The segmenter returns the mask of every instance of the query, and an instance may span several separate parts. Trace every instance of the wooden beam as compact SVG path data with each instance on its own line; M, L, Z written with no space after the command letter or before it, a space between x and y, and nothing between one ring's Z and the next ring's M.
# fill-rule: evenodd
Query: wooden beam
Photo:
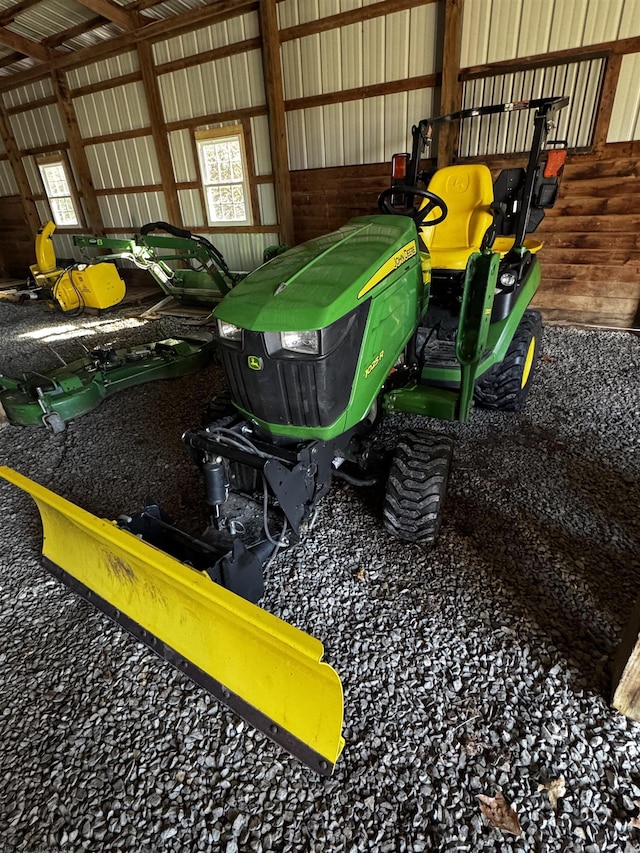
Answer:
M556 51L544 54L534 55L464 68L461 72L461 80L466 81L481 78L497 76L539 68L603 58L613 54L622 56L627 54L640 52L640 36L631 38Z
M160 75L180 70L207 62L214 61L261 48L261 39L255 38L233 43L207 51L157 65L156 68L156 73Z
M13 22L21 14L41 2L43 0L20 0L20 2L13 4L9 7L0 13L0 27L4 27Z
M64 73L60 71L53 71L51 76L54 92L57 99L59 111L69 147L69 153L85 206L88 228L96 235L104 235L104 227L82 138L80 132L75 111Z
M12 107L6 110L7 115L13 115L40 109L45 106L53 105L58 102L54 94L50 96L44 97L39 99Z
M51 52L39 43L23 37L9 30L4 27L0 27L0 44L42 63L48 62L51 58Z
M618 54L608 57L605 62L604 78L600 96L600 101L596 116L596 122L593 139L593 145L596 150L602 150L606 144L615 97L618 85L623 56Z
M344 90L292 99L285 101L285 108L287 112L292 111L375 97L434 87L440 82L440 75L425 75L420 77L408 78Z
M445 0L444 14L443 59L440 111L441 115L446 115L460 110L462 105L462 84L459 79L461 54L463 14L464 0ZM456 148L458 129L457 124L446 123L438 127L438 140L437 163L438 168L451 165Z
M138 12L132 13L125 8L117 4L111 0L75 0L81 5L115 24L125 31L132 31L140 26L140 22Z
M88 20L75 25L75 26L43 39L42 44L47 47L54 48L61 46L62 44L87 33L99 27L103 27L108 22L101 16L97 16Z
M114 88L118 88L132 83L142 81L142 74L139 70L128 74L117 77L112 77L102 81L90 84L70 90L71 98L77 98Z
M184 13L143 26L139 29L121 34L117 37L89 47L67 53L55 55L50 61L49 70L71 69L112 57L134 49L143 41L155 42L176 35L242 15L249 11L255 11L258 7L258 0L216 0L216 3L209 3ZM30 70L6 77L0 81L0 91L5 91L34 81L42 77L42 72L39 68Z
M25 218L34 240L41 223L31 189L23 163L22 158L12 133L9 119L1 99L0 100L0 133L21 199Z
M4 68L9 66L25 58L22 54L15 52L14 53L8 54L1 58L0 59L0 68Z
M280 30L280 41L283 42L301 38L309 35L334 29L388 15L395 12L407 10L433 2L438 0L382 0L382 1L341 13L325 17Z
M276 6L276 0L260 0L260 31L262 39L262 55L265 89L268 112L272 160L274 175L275 194L281 240L291 246L294 241L294 226L287 142L282 72L280 56L280 45Z
M152 46L148 42L141 42L137 49L145 94L150 118L152 133L158 161L168 217L171 223L178 226L182 226L182 219L173 168L171 154L156 71L153 60Z

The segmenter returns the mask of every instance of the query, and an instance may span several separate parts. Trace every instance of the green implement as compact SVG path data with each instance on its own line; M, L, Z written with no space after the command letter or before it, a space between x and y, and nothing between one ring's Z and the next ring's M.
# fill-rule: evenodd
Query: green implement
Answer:
M88 351L87 356L44 373L27 373L19 380L0 375L0 404L11 424L23 426L45 425L54 433L63 431L67 422L92 410L104 399L119 391L153 380L178 377L198 371L211 362L214 346L212 337L208 336L204 339L168 339L144 345L120 349L111 344Z

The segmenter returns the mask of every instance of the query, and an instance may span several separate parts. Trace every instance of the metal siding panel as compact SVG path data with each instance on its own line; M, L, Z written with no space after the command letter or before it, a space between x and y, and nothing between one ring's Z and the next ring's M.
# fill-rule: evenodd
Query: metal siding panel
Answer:
M487 61L489 35L491 27L491 0L466 0L464 8L461 53L461 68L483 64Z
M256 175L271 175L273 170L271 158L269 121L267 116L257 116L250 119L251 132L254 154L254 164Z
M0 162L0 196L11 196L19 194L11 166L8 161L4 160Z
M553 23L554 3L548 1L536 4L526 2L522 8L521 24L517 48L517 56L521 57L530 56L548 51Z
M115 56L90 65L85 65L80 68L72 69L67 72L68 85L73 89L102 82L139 71L139 61L137 52L133 51Z
M409 76L408 70L410 47L410 12L406 10L392 14L385 17L385 34L384 38L385 52L384 60L386 81L400 80Z
M567 95L571 98L569 107L560 113L554 137L567 139L570 147L584 147L590 144L601 84L603 65L602 60L593 60L588 62L574 63L472 81L464 85L463 108L556 95ZM526 151L529 146L533 128L531 117L527 112L517 112L500 116L482 117L465 122L461 131L460 156L475 156Z
M39 200L35 202L36 208L41 224L45 223L51 219L51 214L47 201Z
M145 223L157 221L167 221L167 211L162 193L140 193L136 194L98 197L98 201L105 227L139 230Z
M343 105L339 103L335 104L327 105L322 108L323 112L325 162L325 166L340 166L344 165L344 138L343 115Z
M148 127L150 122L143 84L138 82L94 93L73 100L81 135L85 138L138 129Z
M412 77L436 73L436 60L438 49L439 27L437 2L415 8L410 11L409 36L408 76Z
M384 82L386 78L385 57L385 18L380 17L363 22L363 85L371 85Z
M191 131L187 129L183 129L175 132L171 132L168 136L175 178L178 182L198 180L198 171L194 160L193 149L191 142Z
M364 141L365 137L364 128L364 101L354 101L343 103L344 150L344 159L345 165L349 165L358 164L366 162L364 158Z
M153 44L154 61L159 64L177 60L248 39L257 37L259 33L259 22L257 13L249 13L221 23L207 26L179 36Z
M31 156L21 158L31 190L35 195L43 193L43 187L38 169L37 169L35 157Z
M583 42L582 36L584 31L587 13L590 0L556 0L554 5L553 22L548 48L549 52L580 46Z
M343 85L345 89L357 88L363 86L363 27L361 22L340 28L342 63Z
M298 0L283 0L277 3L277 8L278 26L280 30L299 24L298 9Z
M640 77L640 53L635 53L623 57L620 75L612 112L607 142L620 142L640 139L640 88L637 82Z
M486 62L493 62L512 58L517 47L522 11L522 0L493 0L492 13L492 25L489 31Z
M21 87L10 90L2 94L2 98L4 105L8 108L24 105L40 99L53 95L53 86L50 77Z
M306 141L306 127L305 114L304 110L286 112L287 141L289 160L289 166L290 170L297 170L309 168L308 161Z
M258 191L260 215L260 221L262 225L278 225L277 209L275 195L275 189L273 184L262 184L258 186Z
M322 93L322 60L321 51L320 34L313 34L300 40L301 58L301 66L302 86L303 96L309 96Z
M385 97L380 97L366 99L363 103L363 123L366 130L363 143L363 163L375 163L384 162L385 158L384 136L385 114Z
M206 226L206 220L203 212L201 200L198 190L179 190L178 195L179 203L183 222L189 227L200 228Z
M385 96L384 125L384 149L383 162L390 161L394 153L405 151L406 140L408 105L408 98L406 92Z
M321 168L326 166L326 154L324 144L324 118L323 107L316 107L304 110L304 117L306 133L306 140L307 168Z
M342 55L340 30L337 28L332 30L319 34L319 50L321 58L320 74L321 78L321 92L326 93L339 91L344 88L342 76Z
M635 0L626 0L621 17L618 38L621 39L635 37L640 35L640 4Z
M625 0L591 0L588 6L582 44L592 44L617 39Z
M57 106L52 105L9 116L9 120L16 143L20 149L30 148L61 143L65 143L65 136L62 126Z
M160 184L159 166L152 137L141 137L87 146L86 151L93 182L97 189L107 189Z
M300 40L293 40L281 44L281 58L283 82L283 91L285 100L293 99L301 97L303 92L301 55Z
M95 17L95 13L77 3L72 0L47 0L46 4L40 3L22 12L10 25L11 31L19 35L34 41L40 42L50 36L54 36L63 31L89 21Z

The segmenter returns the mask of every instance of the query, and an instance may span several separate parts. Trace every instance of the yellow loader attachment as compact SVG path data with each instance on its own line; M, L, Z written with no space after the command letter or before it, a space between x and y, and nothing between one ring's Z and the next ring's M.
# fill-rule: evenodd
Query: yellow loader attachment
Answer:
M0 466L0 476L27 492L36 502L43 522L43 563L50 572L164 658L262 732L321 775L330 775L342 749L343 696L341 681L333 668L322 662L323 648L321 642L213 582L207 575L184 564L109 521L98 518L15 471Z

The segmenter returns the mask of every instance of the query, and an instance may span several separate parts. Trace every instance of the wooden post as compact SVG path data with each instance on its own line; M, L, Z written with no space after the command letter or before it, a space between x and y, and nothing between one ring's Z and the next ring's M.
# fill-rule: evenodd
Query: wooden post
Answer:
M53 86L69 147L69 155L75 169L80 191L83 196L88 226L92 233L99 236L104 236L104 226L93 183L90 170L71 97L64 72L58 70L51 73Z
M20 196L27 224L34 240L40 226L40 219L20 153L12 133L9 120L2 100L0 97L0 132L7 154L8 158Z
M179 226L183 225L177 190L172 163L171 153L161 100L161 95L157 80L150 42L145 41L139 43L137 48L146 100L148 106L152 133L160 171L160 175L169 219L172 224Z
M462 84L459 80L461 51L463 10L464 0L445 0L445 17L443 43L442 76L440 107L440 113L444 115L461 110L462 101ZM452 164L457 140L458 126L448 123L438 127L438 145L437 162L438 168Z
M605 62L604 78L596 120L594 135L594 146L595 150L601 150L606 144L612 112L622 64L622 55L609 55Z
M617 650L612 671L612 705L624 715L636 721L640 721L640 596L636 601L633 611L625 628L621 642Z
M262 40L262 59L270 132L271 151L280 234L283 241L291 246L294 241L293 214L287 143L282 72L280 56L280 41L277 21L276 4L277 0L260 0L260 28Z

